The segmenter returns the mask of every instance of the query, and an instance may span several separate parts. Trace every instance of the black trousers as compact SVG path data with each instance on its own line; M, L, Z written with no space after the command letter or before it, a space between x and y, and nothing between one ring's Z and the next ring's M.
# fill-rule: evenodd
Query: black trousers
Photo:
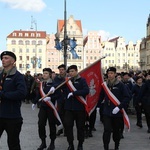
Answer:
M93 112L91 114L89 118L89 122L90 130L92 130L94 128L96 119L96 114L97 112L96 107Z
M66 132L67 140L69 144L72 144L74 139L73 131L74 121L75 121L77 129L77 140L81 143L85 142L84 141L84 133L85 121L86 115L85 111L74 111L66 110L65 113L65 117L64 119Z
M58 109L58 113L62 122L62 123L64 127L64 116L65 112L64 107L64 103L63 102L59 102L57 105Z
M103 118L104 123L103 121L104 128L103 139L104 147L107 147L109 145L111 136L111 133L113 133L113 140L117 146L118 144L119 146L120 140L120 132L123 121L123 118L121 117L111 117L104 115Z
M22 118L12 119L4 118L0 118L0 137L1 137L4 130L6 131L7 135L7 139L9 150L21 150L20 143L19 134L20 136L21 128L23 123L23 119Z
M143 106L144 112L146 119L147 126L150 130L150 105L146 105L144 104Z
M39 118L38 123L38 128L39 136L41 140L45 140L46 136L46 125L48 119L48 121L50 130L50 134L49 135L51 140L55 140L56 138L56 119L55 117L52 109L47 107L43 107L41 106L39 111L38 118Z
M137 119L137 123L142 123L142 106L141 106L137 104L136 106L135 104L136 115Z

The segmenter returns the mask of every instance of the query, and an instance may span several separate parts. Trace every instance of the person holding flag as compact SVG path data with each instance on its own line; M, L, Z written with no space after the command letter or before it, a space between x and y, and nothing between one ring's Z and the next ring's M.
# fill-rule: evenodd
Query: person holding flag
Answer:
M78 74L78 70L76 65L72 65L68 68L67 72L68 71L70 78L71 79L67 82L66 83L67 87L66 94L66 98L64 107L65 111L64 120L66 132L67 140L69 144L69 146L67 150L74 150L74 146L73 142L74 138L73 135L73 131L74 121L76 122L77 132L78 147L77 150L83 150L84 135L84 131L86 114L86 99L85 99L89 92L89 88L85 79Z
M115 150L119 150L119 146L121 137L121 128L123 121L124 120L129 129L130 126L128 118L123 108L125 108L128 103L130 99L130 97L125 85L116 78L116 69L115 67L111 67L107 69L107 74L108 78L106 82L102 83L102 89L100 93L100 102L104 100L103 117L103 123L104 127L103 138L104 150L109 150L109 146L111 135L111 131L113 134L113 140L115 143Z
M47 120L48 120L50 131L50 136L51 142L47 150L54 150L55 148L55 144L54 144L56 137L56 121L55 114L53 113L57 112L53 110L55 110L55 102L57 98L56 94L53 94L55 90L54 85L51 78L52 70L49 68L44 68L43 71L43 82L40 82L39 92L37 93L36 97L33 101L32 107L33 111L35 109L35 105L39 100L40 98L45 96L47 93L51 93L51 95L46 97L40 101L40 107L38 117L38 128L39 136L42 142L38 149L36 150L42 150L46 148L46 124Z
M57 94L58 95L57 102L57 110L63 124L64 124L64 108L65 98L66 92L65 93L66 89L65 83L63 87L62 85L59 89L58 87ZM65 82L65 78L67 77L66 69L66 65L62 64L58 66L59 74L57 75L56 76L53 81L55 85L55 87L59 86L61 83ZM58 130L57 134L55 135L60 136L64 131L64 137L65 135L65 129L61 128L63 129Z

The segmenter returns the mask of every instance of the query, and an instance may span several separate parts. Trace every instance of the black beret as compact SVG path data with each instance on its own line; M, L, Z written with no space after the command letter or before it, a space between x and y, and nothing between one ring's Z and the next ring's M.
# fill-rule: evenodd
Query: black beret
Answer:
M69 65L67 72L69 72L69 70L73 69L78 70L76 65L71 65L70 67Z
M123 76L128 75L130 74L128 72L124 72L123 75Z
M58 69L62 68L66 69L66 65L62 64L58 66Z
M43 72L46 71L50 73L52 73L52 70L49 68L45 68L44 67Z
M12 59L13 57L16 62L16 56L13 52L9 51L3 51L1 54L1 61L4 55L8 55L12 57Z
M108 73L108 71L112 71L116 73L116 68L114 67L109 67L106 72Z

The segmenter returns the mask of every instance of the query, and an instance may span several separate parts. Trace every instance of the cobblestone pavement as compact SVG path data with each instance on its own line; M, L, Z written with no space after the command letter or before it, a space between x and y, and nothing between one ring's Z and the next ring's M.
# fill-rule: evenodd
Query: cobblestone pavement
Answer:
M24 120L24 121L20 137L20 139L22 150L37 150L37 149L40 144L40 140L38 136L37 124L37 120L38 108L37 108L33 111L31 108L31 104L23 104L22 107L22 113ZM120 150L150 150L150 140L149 138L150 134L147 133L147 127L145 122L145 118L143 116L143 128L138 128L135 124L136 122L135 115L130 115L131 130L128 132L126 128L124 134L124 139L121 140L120 146ZM96 130L97 131L93 131L93 137L91 138L85 139L84 146L83 145L84 150L103 150L103 144L102 140L103 126L100 122L99 119L99 115L97 112L97 118L95 126ZM67 150L68 144L65 137L62 135L57 138L55 143L56 147L55 149L58 150ZM4 132L0 140L0 150L8 150L6 133ZM76 134L76 130L74 127L75 141L74 139L75 150L76 150L77 144ZM113 149L114 145L112 138L110 144L110 149ZM50 142L48 134L47 137L47 146ZM48 126L47 129L48 131Z

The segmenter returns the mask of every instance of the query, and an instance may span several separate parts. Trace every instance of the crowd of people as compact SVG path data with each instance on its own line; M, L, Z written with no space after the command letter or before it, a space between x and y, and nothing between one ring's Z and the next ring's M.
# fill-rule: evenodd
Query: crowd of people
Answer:
M100 120L103 124L104 128L102 140L103 142L104 150L109 150L109 145L111 138L111 133L114 144L114 149L119 150L120 140L124 137L123 133L124 129L124 115L123 111L128 114L131 108L135 110L137 121L136 123L137 127L142 128L142 113L146 114L145 115L147 126L147 132L150 133L150 72L146 71L139 71L135 73L133 71L129 72L125 72L117 73L116 67L109 67L104 75L105 80L102 84L102 88L99 92L99 100L97 105L90 116L87 115L85 107L86 96L89 94L89 88L85 78L81 77L78 73L78 68L76 65L72 65L67 68L63 63L58 68L58 75L49 68L43 68L43 72L33 77L28 70L25 75L21 74L16 68L15 63L17 59L15 54L9 51L2 52L0 57L2 61L3 69L0 75L0 138L4 130L6 131L9 150L21 150L19 135L20 135L23 119L21 113L21 103L32 104L32 109L39 108L38 117L38 133L41 143L37 150L42 150L46 148L49 150L55 150L55 139L62 134L65 136L68 144L67 150L75 150L74 141L74 136L73 129L76 124L78 145L77 146L77 150L83 150L84 138L93 137L92 132L96 130L95 125L97 108L99 108ZM47 120L49 127L49 144L46 143L46 130Z

